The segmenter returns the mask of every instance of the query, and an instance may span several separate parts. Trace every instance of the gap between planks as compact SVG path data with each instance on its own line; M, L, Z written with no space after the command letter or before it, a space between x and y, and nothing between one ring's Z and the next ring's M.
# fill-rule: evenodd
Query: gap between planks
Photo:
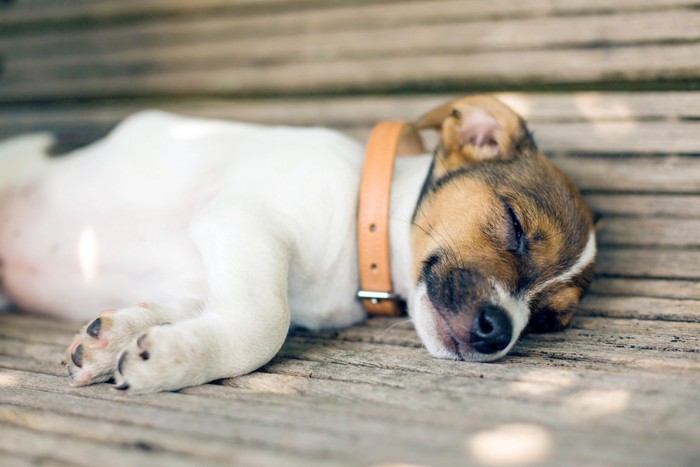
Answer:
M233 24L243 35L286 33L291 27L295 30L336 30L363 24L369 28L399 26L413 22L470 21L487 19L560 15L582 15L609 12L644 11L691 7L697 3L693 0L620 0L613 6L605 0L575 0L554 4L546 0L530 0L526 2L513 2L508 0L480 1L468 1L398 2L397 8L382 1L355 1L342 4L331 4L329 8L308 8L309 5L328 6L328 2L316 1L272 0L260 1L202 0L195 3L185 0L172 1L154 0L144 3L137 0L123 0L107 2L75 3L69 0L57 4L53 2L40 4L26 0L4 8L0 23L5 31L13 31L13 25L20 32L42 30L42 22L50 21L53 26L61 30L80 29L98 24L112 23L118 27L127 19L126 29L133 34L132 25L154 29L154 24L148 24L151 17L159 21L170 20L164 24L167 31L179 32L179 23L187 25L191 21L177 22L181 15L211 16L244 15L251 26L245 29L245 24ZM216 29L216 24L205 23L200 27ZM257 12L248 7L261 5L265 8ZM298 5L304 5L303 11L292 11ZM278 13L270 17L269 12L273 6ZM61 28L61 22L69 23Z

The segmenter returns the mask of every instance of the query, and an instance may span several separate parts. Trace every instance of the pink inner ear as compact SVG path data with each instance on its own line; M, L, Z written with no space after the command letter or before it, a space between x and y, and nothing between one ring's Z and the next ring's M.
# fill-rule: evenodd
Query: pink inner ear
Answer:
M500 123L490 115L480 110L475 110L463 117L459 131L462 139L462 144L471 145L478 147L490 147L498 151L498 146L495 135L496 131L501 128Z

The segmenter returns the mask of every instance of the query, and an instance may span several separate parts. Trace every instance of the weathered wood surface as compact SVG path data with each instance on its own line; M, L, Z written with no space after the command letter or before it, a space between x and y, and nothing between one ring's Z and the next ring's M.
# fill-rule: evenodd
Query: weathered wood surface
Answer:
M60 364L77 324L18 314L0 314L0 466L127 465L474 465L700 465L700 65L700 0L457 1L363 0L332 2L317 0L20 0L0 3L0 139L30 130L58 133L57 153L102 136L126 115L149 106L191 115L276 124L328 126L364 141L375 120L414 117L456 95L474 91L523 90L499 95L528 120L542 149L580 185L589 204L604 217L599 225L599 257L594 283L571 327L562 333L526 336L506 359L496 365L441 361L428 356L411 326L403 320L374 319L350 329L316 334L295 330L276 359L255 374L172 393L126 397L105 386L71 388ZM429 146L436 136L425 132Z
M200 2L63 2L57 5L20 1L17 8L6 8L0 16L0 51L4 65L0 79L0 101L34 101L61 98L173 95L226 95L376 91L394 89L461 87L466 80L473 87L523 86L547 83L589 83L663 80L696 80L700 69L700 14L697 2L630 0L611 6L606 2L496 1L385 2L361 1L345 6L331 2L270 1L265 3L212 1ZM271 7L278 9L276 15L268 15Z
M0 451L16 456L37 457L81 465L98 458L109 464L166 462L173 465L214 464L236 461L248 464L372 464L382 462L407 462L449 466L476 461L479 451L472 443L485 433L513 424L526 424L522 438L545 439L538 456L547 464L576 463L643 465L693 465L700 457L697 429L700 374L700 315L688 322L614 318L615 314L603 311L597 316L580 316L566 333L526 337L505 362L489 365L442 361L427 356L411 327L398 320L376 320L338 333L294 333L278 357L261 371L249 376L169 394L124 397L104 385L87 388L71 388L59 362L72 335L71 326L38 318L10 315L0 316L0 421Z

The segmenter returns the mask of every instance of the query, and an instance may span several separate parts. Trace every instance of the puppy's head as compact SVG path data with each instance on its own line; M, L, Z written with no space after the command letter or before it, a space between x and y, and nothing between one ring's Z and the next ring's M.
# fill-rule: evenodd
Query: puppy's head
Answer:
M441 106L419 119L418 128L434 128L440 133L441 139L415 211L412 232L414 288L409 307L418 332L430 353L437 357L481 361L496 360L508 352L526 327L535 332L559 330L568 324L592 277L596 248L592 215L574 184L539 152L523 120L506 105L489 96L470 96Z

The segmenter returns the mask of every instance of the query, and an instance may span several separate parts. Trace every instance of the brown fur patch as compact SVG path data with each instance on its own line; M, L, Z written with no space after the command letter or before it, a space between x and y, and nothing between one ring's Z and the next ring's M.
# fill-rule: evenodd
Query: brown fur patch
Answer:
M418 282L428 260L438 252L441 256L439 273L448 275L450 268L464 268L489 278L505 287L513 296L522 296L539 285L568 271L575 264L586 245L593 226L591 213L573 182L538 151L522 119L505 105L489 96L472 96L446 104L430 112L420 120L418 126L435 128L440 131L441 139L431 173L426 181L415 215L412 236L414 256L414 278ZM551 328L560 329L568 324L592 274L592 267L588 267L579 277L542 291L536 298L533 316L550 317L542 320ZM483 126L475 130L480 138L472 142L459 139L471 135L464 123ZM522 227L522 239L518 238L520 251L512 248L518 227ZM475 293L468 296L481 297L484 293ZM483 286L490 281L476 281Z

